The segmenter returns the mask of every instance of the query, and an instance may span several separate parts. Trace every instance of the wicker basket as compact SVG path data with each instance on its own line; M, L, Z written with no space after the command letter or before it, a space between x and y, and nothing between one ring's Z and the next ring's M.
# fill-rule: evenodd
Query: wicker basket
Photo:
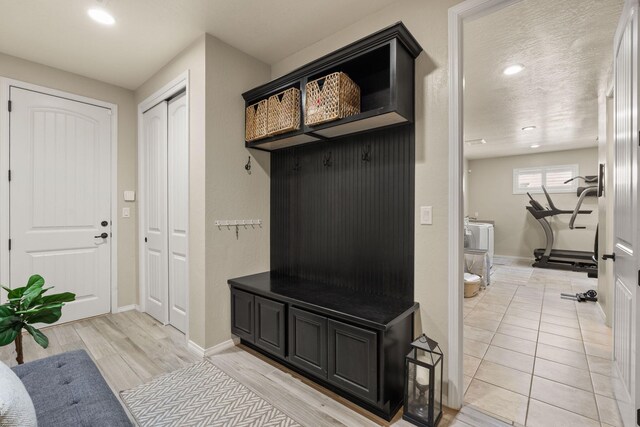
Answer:
M269 97L268 102L267 126L268 130L268 136L280 134L300 129L300 90L297 88L291 88Z
M246 108L245 123L245 140L248 142L257 140L267 136L268 100L263 100L251 105Z
M310 126L319 124L354 115L360 113L360 89L345 73L337 72L315 80L306 83L305 115L305 124Z

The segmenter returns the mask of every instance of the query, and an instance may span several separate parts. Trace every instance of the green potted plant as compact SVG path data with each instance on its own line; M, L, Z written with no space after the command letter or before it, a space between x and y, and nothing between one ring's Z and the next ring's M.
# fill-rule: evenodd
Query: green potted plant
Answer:
M11 289L1 286L4 290L8 292L7 303L0 305L0 346L8 345L15 341L16 355L17 364L23 364L22 329L26 329L40 347L47 348L49 343L48 338L38 329L32 325L40 323L51 324L59 320L62 314L61 310L65 303L75 301L75 294L68 292L44 296L50 288L44 288L45 280L39 275L34 275L29 278L27 286Z

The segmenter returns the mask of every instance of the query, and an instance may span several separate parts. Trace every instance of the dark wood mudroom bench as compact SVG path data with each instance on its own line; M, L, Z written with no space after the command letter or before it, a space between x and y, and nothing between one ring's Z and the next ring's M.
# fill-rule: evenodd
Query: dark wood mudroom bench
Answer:
M414 314L418 307L414 300L415 154L415 59L423 49L402 22L397 23L326 55L287 74L243 93L247 109L293 87L300 92L300 122L297 129L245 142L245 148L270 151L270 271L229 280L231 299L231 330L243 343L379 416L390 420L403 403L404 361L414 337ZM360 88L360 113L323 123L308 124L305 120L306 84L336 72L344 72Z
M361 325L375 330L385 330L413 313L419 307L418 303L374 295L367 295L360 292L329 284L291 277L273 272L267 272L229 280L228 282L233 288L247 291L259 295L280 300L287 303Z
M415 302L365 294L333 285L285 276L272 271L228 280L231 291L232 331L245 344L262 352L352 401L389 420L402 403L403 394L402 385L404 362L413 335L413 315L420 305Z

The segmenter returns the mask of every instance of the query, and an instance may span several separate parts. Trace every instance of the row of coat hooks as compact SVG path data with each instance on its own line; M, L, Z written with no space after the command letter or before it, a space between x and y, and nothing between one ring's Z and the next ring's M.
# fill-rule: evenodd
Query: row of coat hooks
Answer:
M223 230L225 226L227 230L235 229L236 239L240 238L239 237L239 228L244 226L244 229L248 229L249 226L254 229L257 227L262 228L262 220L258 219L251 219L249 220L217 220L213 223L217 226L219 230Z
M371 162L371 144L366 144L361 147L361 160L365 162ZM323 167L330 167L333 165L332 152L327 150L323 155ZM301 168L300 163L300 159L299 155L295 154L294 161L293 171L298 172Z
M365 162L371 162L371 144L364 144L361 148L361 160ZM323 166L327 167L331 167L333 163L332 160L332 151L326 151L323 156ZM301 169L300 164L300 160L299 156L295 153L295 159L294 164L293 171L297 172ZM251 176L251 156L249 156L247 162L244 167L245 171Z

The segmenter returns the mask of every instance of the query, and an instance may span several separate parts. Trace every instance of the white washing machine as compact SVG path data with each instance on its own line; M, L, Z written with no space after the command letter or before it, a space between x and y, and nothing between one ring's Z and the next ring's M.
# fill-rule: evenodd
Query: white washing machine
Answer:
M494 227L492 224L484 223L476 223L471 222L467 226L473 237L469 244L469 249L477 249L486 250L488 256L490 269L493 267L494 247Z

